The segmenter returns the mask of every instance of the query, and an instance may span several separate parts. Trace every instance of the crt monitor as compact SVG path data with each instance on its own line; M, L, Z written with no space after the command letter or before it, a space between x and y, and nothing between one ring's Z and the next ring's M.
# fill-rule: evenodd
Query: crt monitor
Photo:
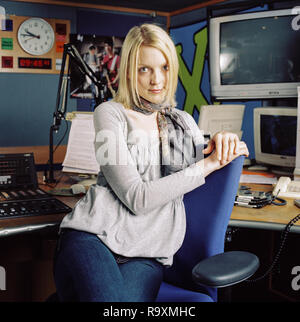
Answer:
M287 9L283 10L263 11L219 17L210 19L209 30L209 52L211 87L211 95L217 99L260 99L297 97L297 86L300 86L300 33L297 22L299 10Z
M297 108L279 107L254 108L254 136L255 156L257 163L269 164L275 166L291 168L295 168L296 152L297 126Z

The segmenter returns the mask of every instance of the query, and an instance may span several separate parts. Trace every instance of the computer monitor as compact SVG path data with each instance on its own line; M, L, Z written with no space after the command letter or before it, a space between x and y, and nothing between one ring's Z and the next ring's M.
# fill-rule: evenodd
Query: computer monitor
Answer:
M241 140L242 132L241 130L244 113L245 105L233 104L235 105L223 104L219 105L205 105L201 106L198 124L198 126L203 133L207 138L211 138L216 132L222 131L226 131L236 133Z
M210 19L209 30L209 53L211 88L211 96L217 99L261 99L291 97L297 97L297 86L300 86L300 34L297 23L299 12L293 9L263 11L218 17Z
M256 162L280 167L293 168L295 167L296 153L297 123L297 108L281 107L265 107L260 108L254 108L254 136L255 156Z

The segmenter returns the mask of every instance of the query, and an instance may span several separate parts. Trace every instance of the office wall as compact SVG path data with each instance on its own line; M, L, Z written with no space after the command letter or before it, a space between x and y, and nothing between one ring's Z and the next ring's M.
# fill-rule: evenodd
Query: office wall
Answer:
M49 75L17 73L0 73L0 109L1 113L0 122L0 147L46 145L49 143L49 129L52 122L52 117L55 107L58 84L58 75ZM19 3L11 1L0 1L0 5L4 7L7 15L30 16L67 19L71 21L71 32L76 31L76 10L71 8L25 3ZM70 102L69 109L73 111L76 107L75 102Z
M6 147L36 145L48 145L49 128L52 123L52 116L54 111L58 86L58 75L22 74L0 73L0 147ZM207 53L207 37L205 33L206 26L207 8L171 17L171 34L177 46L181 48L180 58L182 74L180 78L177 96L179 108L186 109L198 120L200 104L211 104L209 84L208 60L203 55ZM68 19L71 23L71 33L90 33L111 35L120 32L125 35L131 24L147 21L154 21L163 25L167 22L162 16L154 19L149 16L138 14L120 13L80 8L9 1L0 1L0 5L4 7L7 13L16 15ZM245 119L243 125L244 134L243 139L247 142L250 152L250 157L254 158L253 133L253 119L252 112L254 107L260 105L292 105L297 102L287 102L250 101L246 103ZM79 109L87 110L91 102L85 100L68 99L68 111ZM274 2L274 8L293 7L297 1ZM64 132L64 124L55 137L55 143L59 140ZM228 11L232 12L241 9L237 6ZM228 10L219 10L223 14L227 14ZM195 44L195 37L199 40L199 44ZM119 25L122 20L122 29ZM62 142L66 144L67 138Z
M49 145L49 131L53 121L53 113L55 109L58 86L59 75L52 75L20 73L0 73L0 147L29 146ZM70 20L71 26L71 33L91 34L109 36L113 35L120 36L125 36L130 27L138 23L145 21L154 21L161 24L166 24L166 20L163 16L154 18L144 14L138 14L106 11L95 9L86 9L78 7L57 6L53 5L28 3L9 1L0 1L0 6L4 7L7 14L21 16L34 16L48 18L57 18ZM67 110L71 111L79 109L85 109L90 106L90 102L86 100L69 99ZM65 125L63 123L58 133L54 135L54 144L56 144L64 134ZM67 135L63 142L63 144L67 144Z

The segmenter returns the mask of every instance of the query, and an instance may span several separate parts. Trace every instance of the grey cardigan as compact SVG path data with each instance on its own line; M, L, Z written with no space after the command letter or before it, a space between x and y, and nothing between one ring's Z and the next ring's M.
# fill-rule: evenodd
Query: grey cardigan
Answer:
M100 165L101 170L98 176L98 183L90 187L86 195L78 201L72 212L66 215L61 224L60 228L71 228L96 234L113 252L128 257L151 257L165 265L171 265L173 261L173 256L180 247L183 241L186 227L185 210L183 202L183 195L201 185L205 182L202 169L199 165L194 164L185 169L165 177L161 177L158 131L143 129L143 124L154 122L155 115L147 116L131 110L127 110L119 103L108 101L97 107L94 113L95 139L95 146L96 158ZM177 110L184 118L191 130L196 142L203 143L203 136L192 116L182 110ZM141 128L136 128L140 121Z

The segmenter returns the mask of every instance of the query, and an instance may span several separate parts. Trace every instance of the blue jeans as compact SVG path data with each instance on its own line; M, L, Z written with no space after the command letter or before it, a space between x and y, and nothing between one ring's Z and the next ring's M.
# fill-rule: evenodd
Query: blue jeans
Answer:
M100 240L96 235L80 231L69 229L65 229L61 235L59 240L55 258L54 269L54 277L58 295L60 301L111 302L148 302L155 301L163 276L163 265L153 259L143 258L132 258L127 262L120 264L117 263L112 253Z

